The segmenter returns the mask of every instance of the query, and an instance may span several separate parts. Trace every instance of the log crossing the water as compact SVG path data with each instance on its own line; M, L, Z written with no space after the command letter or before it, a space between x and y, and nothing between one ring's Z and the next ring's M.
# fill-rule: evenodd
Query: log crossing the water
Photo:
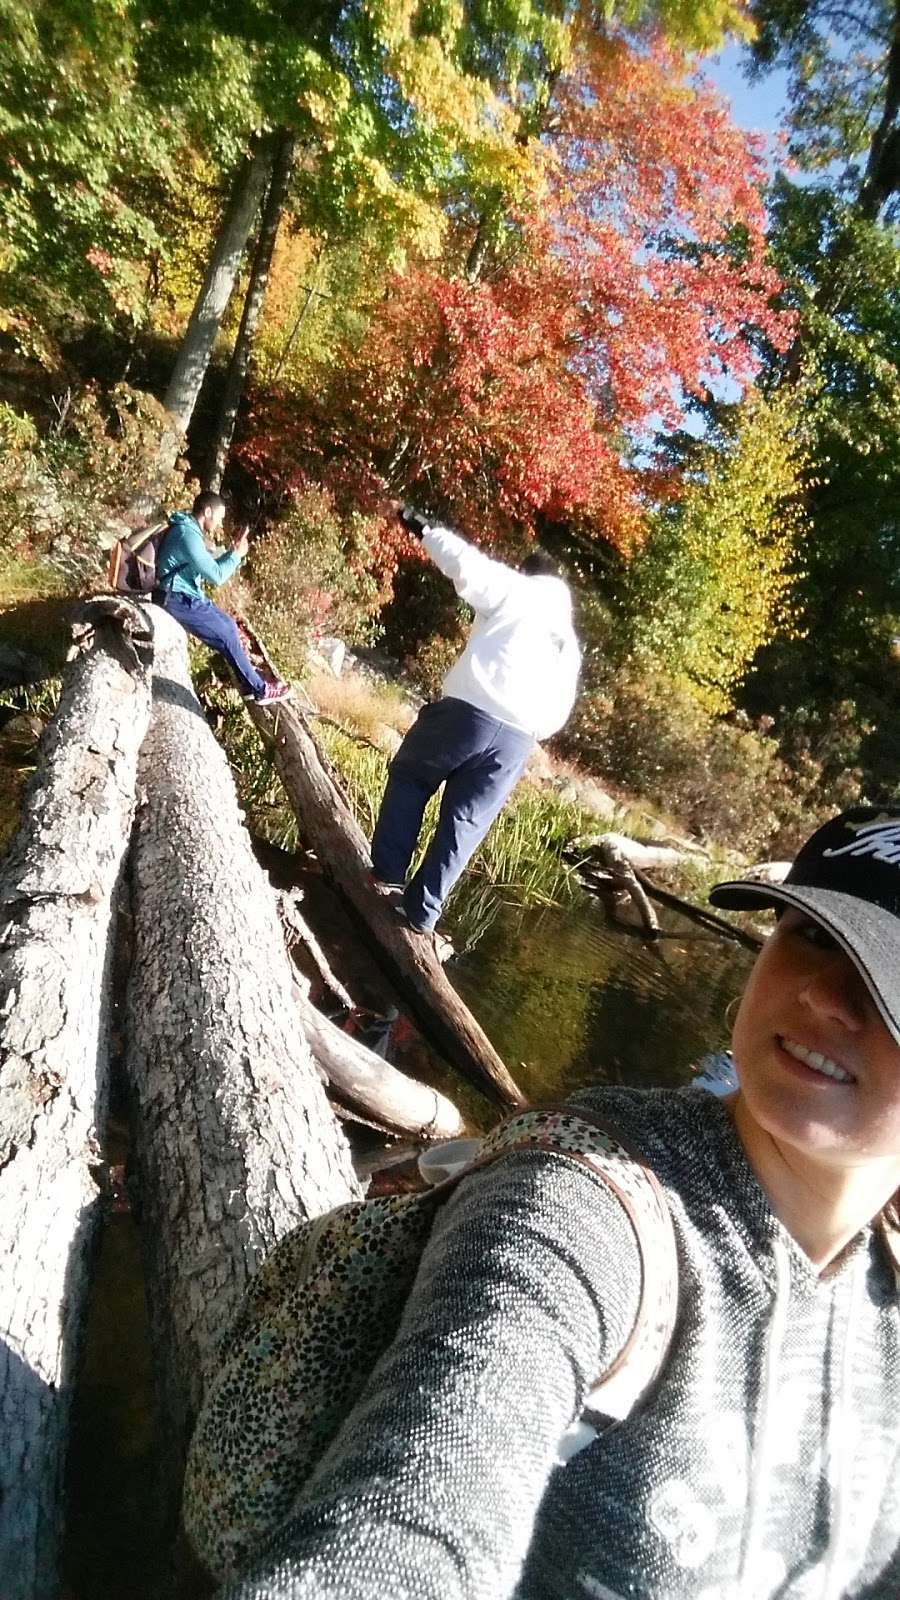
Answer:
M405 928L388 900L372 887L368 842L353 815L338 778L318 746L307 720L297 705L287 701L272 708L250 702L247 709L272 751L275 765L298 821L299 833L354 914L372 934L371 949L405 999L423 1031L450 1063L502 1108L523 1106L525 1099L496 1050L445 975L430 938Z

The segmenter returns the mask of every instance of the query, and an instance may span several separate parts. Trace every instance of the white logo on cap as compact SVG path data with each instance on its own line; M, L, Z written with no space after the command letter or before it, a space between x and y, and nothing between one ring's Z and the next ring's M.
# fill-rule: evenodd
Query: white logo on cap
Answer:
M900 818L883 816L866 823L845 824L857 837L844 846L823 850L823 857L835 857L849 855L860 857L869 856L886 864L900 865Z

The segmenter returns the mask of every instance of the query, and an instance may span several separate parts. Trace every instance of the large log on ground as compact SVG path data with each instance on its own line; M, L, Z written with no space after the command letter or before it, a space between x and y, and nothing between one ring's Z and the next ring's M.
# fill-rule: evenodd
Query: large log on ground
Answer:
M248 710L263 735L272 745L276 767L297 818L300 834L357 916L366 924L372 936L371 950L404 996L421 1027L449 1061L494 1100L506 1108L524 1104L524 1098L497 1052L444 974L430 938L405 929L387 900L371 888L369 846L299 707L288 702L274 711L250 702Z
M67 672L58 711L43 736L39 763L24 800L21 824L0 872L0 1317L0 1587L3 1600L57 1600L63 1470L72 1394L86 1307L91 1245L99 1215L96 1171L101 1161L99 1141L107 1098L112 906L133 819L138 750L149 719L151 634L142 609L115 599L87 604L80 616L75 659Z
M210 730L190 684L185 633L165 612L152 607L156 647L151 725L141 752L139 779L142 790L131 860L133 947L127 1004L127 1068L134 1101L134 1132L139 1204L170 1511L179 1485L187 1438L219 1334L233 1319L252 1273L277 1240L299 1222L359 1194L348 1146L330 1108L298 1022L290 963L277 914L274 894L252 854L227 760Z

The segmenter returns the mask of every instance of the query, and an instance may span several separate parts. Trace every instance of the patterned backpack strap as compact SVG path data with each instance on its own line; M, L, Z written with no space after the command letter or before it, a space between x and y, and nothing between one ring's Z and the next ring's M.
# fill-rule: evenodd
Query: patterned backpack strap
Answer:
M613 1190L631 1222L636 1237L641 1263L641 1295L635 1324L625 1346L612 1366L597 1379L588 1396L582 1420L594 1427L625 1418L646 1395L660 1375L668 1355L678 1310L678 1270L677 1247L669 1206L659 1180L641 1156L630 1148L610 1122L563 1106L519 1113L489 1134L473 1166L480 1166L513 1149L532 1148L547 1150L587 1166Z

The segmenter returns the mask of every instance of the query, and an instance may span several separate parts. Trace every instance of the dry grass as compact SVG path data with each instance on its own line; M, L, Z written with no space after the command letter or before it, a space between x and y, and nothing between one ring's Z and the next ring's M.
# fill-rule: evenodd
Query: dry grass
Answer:
M306 680L304 686L319 711L353 732L379 745L379 729L386 726L401 734L405 733L414 721L416 713L406 702L401 689L393 685L377 685L357 674L351 673L338 678L327 672L319 672Z

